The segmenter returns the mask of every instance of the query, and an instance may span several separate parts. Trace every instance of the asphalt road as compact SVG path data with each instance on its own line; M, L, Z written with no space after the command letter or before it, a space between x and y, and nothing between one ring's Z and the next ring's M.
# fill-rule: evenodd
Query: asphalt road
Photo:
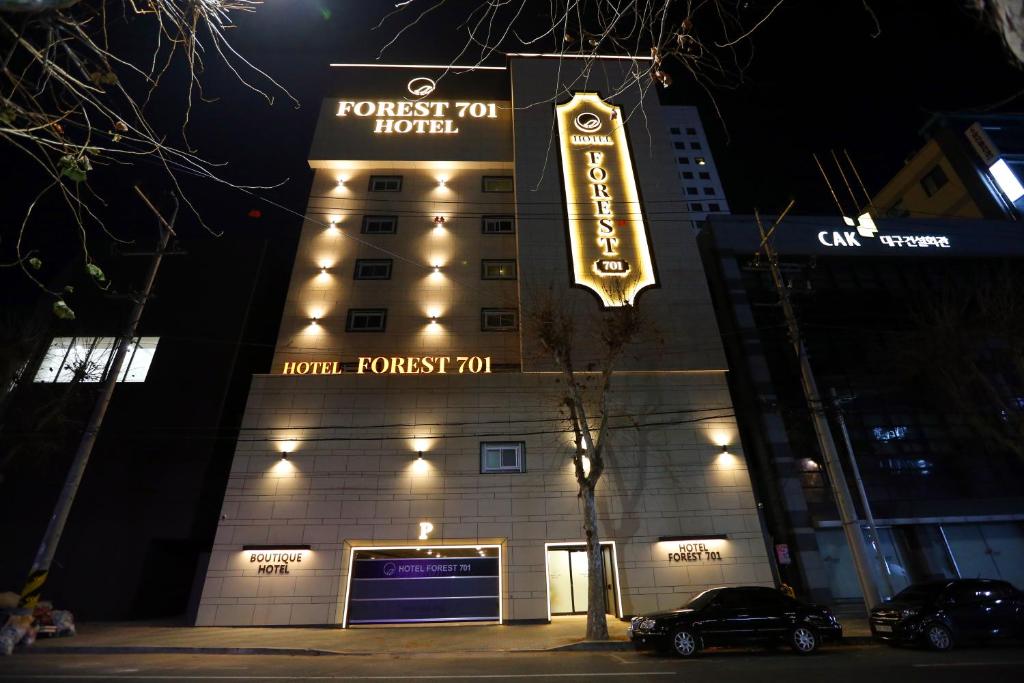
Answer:
M947 654L869 646L830 648L810 657L799 657L784 649L769 651L708 651L695 660L684 661L648 653L523 653L496 655L321 656L151 655L120 655L20 654L0 660L0 680L91 681L439 681L620 681L624 683L672 681L699 683L813 682L832 683L901 683L958 681L1019 682L1024 674L1024 648L1013 646L966 648Z

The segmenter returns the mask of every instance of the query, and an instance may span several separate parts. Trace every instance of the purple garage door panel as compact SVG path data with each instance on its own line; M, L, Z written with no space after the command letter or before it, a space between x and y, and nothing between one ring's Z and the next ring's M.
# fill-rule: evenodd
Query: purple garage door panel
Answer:
M348 622L352 624L367 623L394 623L410 621L454 621L499 620L498 557L408 558L361 559L356 556L349 599Z

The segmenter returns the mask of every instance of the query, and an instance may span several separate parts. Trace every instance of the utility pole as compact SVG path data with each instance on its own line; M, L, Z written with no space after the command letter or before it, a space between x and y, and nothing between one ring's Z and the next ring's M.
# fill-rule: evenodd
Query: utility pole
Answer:
M157 217L160 234L159 243L148 270L141 293L136 297L124 333L120 339L106 379L101 388L46 530L38 548L28 577L20 595L19 606L30 613L38 602L71 508L109 405L129 347L136 334L140 319L151 292L161 261L171 236L175 234L173 226L178 208L177 197L174 198L174 208L170 221L165 220L139 187L135 186L135 191L147 206Z
M844 415L836 389L832 387L830 391L832 402L844 441L849 459L849 463L852 471L866 522L869 536L874 547L875 555L879 570L879 574L884 583L885 597L890 597L894 594L888 567L884 557L874 517L869 502L849 435Z
M808 406L847 542L849 546L866 606L869 610L881 602L871 569L871 564L863 535L828 422L790 298L779 268L777 256L769 239L795 203L792 199L767 233L758 214L755 214L761 238L759 252L763 249L767 257L773 283L779 296L789 335L799 362L802 386Z

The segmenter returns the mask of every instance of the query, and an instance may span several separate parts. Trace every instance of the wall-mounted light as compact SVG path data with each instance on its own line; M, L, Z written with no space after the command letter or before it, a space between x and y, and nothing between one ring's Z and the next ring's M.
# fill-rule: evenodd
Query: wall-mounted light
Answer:
M658 537L658 542L677 542L698 541L721 540L728 540L727 534L711 534L709 535L663 536Z
M728 445L724 443L721 447L720 454L723 455L727 455L729 454Z
M436 226L441 226L445 225L446 221L446 217L438 215L440 216L434 216L433 221Z
M438 178L438 187L440 188L444 188L446 187L447 179L442 177L443 178Z
M337 180L336 187L339 189L343 189L345 186L345 178L341 177L340 176Z
M328 270L328 266L326 265L321 265L320 268L320 274L327 274Z
M296 442L291 440L289 440L280 442L280 460L284 461L288 459L288 455L295 450Z
M437 323L437 317L435 316L431 316L430 320L430 324L432 325L436 325Z
M433 266L433 272L436 273L440 273L441 271L441 267L438 263Z
M417 460L418 462L422 462L423 460L423 451L418 451L417 454Z
M315 326L319 325L319 318L317 317L311 317L310 320L310 325Z

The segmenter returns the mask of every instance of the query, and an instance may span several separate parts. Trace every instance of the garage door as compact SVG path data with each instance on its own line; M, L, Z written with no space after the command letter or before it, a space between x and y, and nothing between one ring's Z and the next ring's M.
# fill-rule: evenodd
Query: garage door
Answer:
M496 545L464 548L439 547L370 549L354 550L346 610L346 625L393 623L475 621L498 621L500 617L500 551Z

